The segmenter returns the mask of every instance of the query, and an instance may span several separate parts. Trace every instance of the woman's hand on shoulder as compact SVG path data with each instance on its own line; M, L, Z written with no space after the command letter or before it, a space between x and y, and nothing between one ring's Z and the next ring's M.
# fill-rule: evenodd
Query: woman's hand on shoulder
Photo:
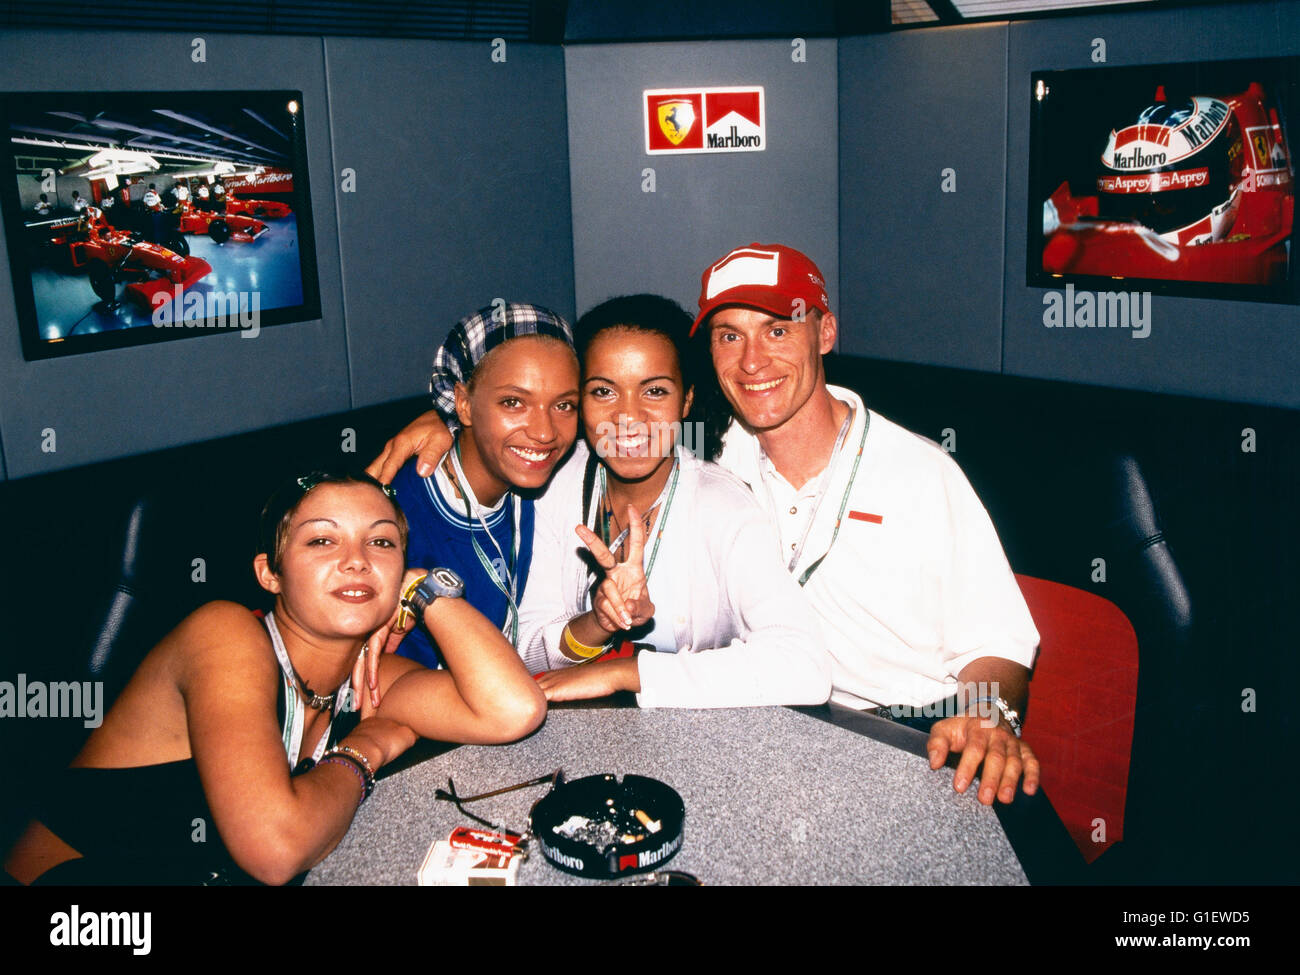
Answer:
M409 458L418 455L417 474L422 477L428 477L451 447L453 438L445 423L436 410L430 410L415 419L386 443L383 451L366 469L368 474L385 484L390 483Z

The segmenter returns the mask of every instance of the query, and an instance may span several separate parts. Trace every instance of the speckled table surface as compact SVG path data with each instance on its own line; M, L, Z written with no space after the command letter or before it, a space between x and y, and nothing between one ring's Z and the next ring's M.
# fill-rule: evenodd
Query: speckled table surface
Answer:
M951 770L930 771L923 757L785 708L715 710L552 710L542 728L524 741L504 746L463 746L382 780L335 851L309 874L306 884L413 884L429 845L459 825L475 825L449 804L433 797L452 777L461 796L484 792L563 769L567 779L606 772L639 774L661 779L679 791L687 808L683 846L664 868L691 872L706 884L1026 884L1025 874L993 810L951 790ZM474 813L522 831L531 805L547 791L544 784L473 803ZM593 882L564 873L535 852L519 868L519 884L585 884Z

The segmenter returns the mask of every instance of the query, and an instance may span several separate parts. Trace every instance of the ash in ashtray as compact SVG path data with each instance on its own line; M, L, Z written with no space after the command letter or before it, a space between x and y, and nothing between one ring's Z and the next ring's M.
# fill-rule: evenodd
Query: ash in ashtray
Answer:
M554 833L576 841L584 843L603 851L619 843L631 844L645 839L645 833L639 830L640 825L652 833L658 832L662 825L659 821L653 820L641 809L632 810L631 815L614 807L613 800L607 800L609 818L594 820L581 815L574 815L553 828Z
M592 820L582 815L575 815L553 828L554 832L569 839L584 843L601 850L616 844L620 837L619 827L610 820Z

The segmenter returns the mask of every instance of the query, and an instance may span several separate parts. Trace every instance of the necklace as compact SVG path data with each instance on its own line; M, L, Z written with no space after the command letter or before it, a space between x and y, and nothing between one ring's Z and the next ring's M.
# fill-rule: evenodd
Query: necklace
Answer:
M645 570L647 580L652 571L666 525L678 481L680 470L680 462L675 450L673 466L668 480L655 502L651 505L643 519L647 518L654 510L662 505L658 520L658 529ZM615 551L623 544L630 532L630 527L625 529L611 542L608 537L608 525L613 513L612 504L608 498L608 487L606 481L605 467L602 463L599 467L602 512L607 512L602 518L602 539L611 553ZM646 521L647 532L650 522Z
M602 540L608 546L611 539L611 527L618 532L617 538L624 538L624 531L609 499L606 495L602 500L602 512L601 535ZM651 507L641 518L647 535L650 533L657 507Z
M282 733L290 768L298 766L300 748L305 728L305 714L296 704L299 693L309 707L318 710L330 710L332 718L337 711L336 702L340 701L342 693L350 687L350 676L345 678L339 689L327 696L321 696L310 690L297 673L290 659L275 621L273 612L268 612L263 619L272 643L283 677L295 694L286 694L286 717ZM318 740L313 759L320 760L328 745L329 729Z
M327 695L321 695L313 691L299 675L288 654L273 618L273 614L268 612L265 618L268 631L271 636L274 649L282 670L309 707L316 710L330 710L339 694L338 690Z

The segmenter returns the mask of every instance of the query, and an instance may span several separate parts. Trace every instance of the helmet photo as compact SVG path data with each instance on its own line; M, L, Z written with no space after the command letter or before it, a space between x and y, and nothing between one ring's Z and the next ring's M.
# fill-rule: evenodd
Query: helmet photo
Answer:
M1143 110L1133 124L1111 132L1101 158L1101 168L1097 177L1098 215L1104 219L1141 224L1175 245L1191 245L1221 241L1229 235L1239 207L1243 160L1242 134L1231 106L1219 99L1205 96L1166 100L1163 88L1157 91L1156 102Z

